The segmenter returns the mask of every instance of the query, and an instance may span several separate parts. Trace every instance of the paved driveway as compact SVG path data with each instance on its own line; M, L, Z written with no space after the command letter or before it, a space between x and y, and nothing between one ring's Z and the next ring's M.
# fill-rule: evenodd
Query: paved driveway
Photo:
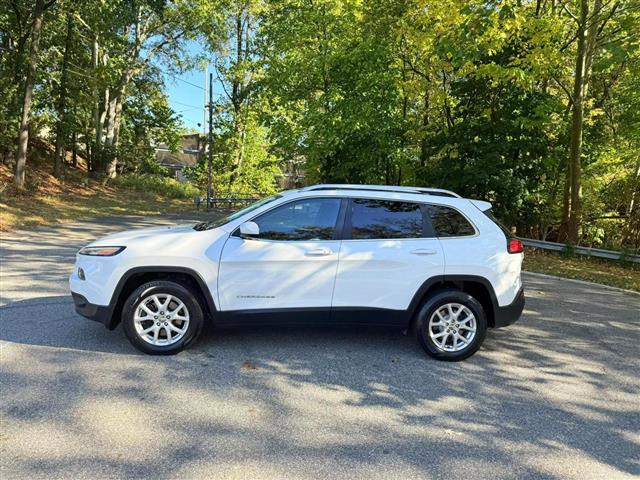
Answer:
M130 477L169 478L529 478L637 478L640 472L640 296L563 281L525 275L528 303L520 323L488 334L484 348L468 361L454 364L437 362L424 355L414 340L398 332L356 329L264 329L209 331L192 349L170 358L143 356L130 346L119 327L114 333L75 315L66 282L76 249L91 238L122 228L172 222L172 220L129 218L90 224L68 225L3 236L0 311L0 477L5 478L79 478Z

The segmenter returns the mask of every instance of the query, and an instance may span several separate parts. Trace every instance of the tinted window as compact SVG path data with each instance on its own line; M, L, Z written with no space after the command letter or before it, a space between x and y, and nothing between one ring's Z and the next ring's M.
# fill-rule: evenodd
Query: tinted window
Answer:
M403 202L360 199L354 199L352 205L352 214L351 219L352 231L351 235L353 239L376 239L399 238L418 238L423 236L423 220L421 210L418 204Z
M259 227L261 239L298 241L307 240L329 240L333 238L340 205L340 199L334 198L324 198L320 199L308 199L289 203L268 212L253 220Z
M460 212L450 207L430 205L428 208L433 227L437 236L442 237L465 236L474 235L475 231L473 227Z

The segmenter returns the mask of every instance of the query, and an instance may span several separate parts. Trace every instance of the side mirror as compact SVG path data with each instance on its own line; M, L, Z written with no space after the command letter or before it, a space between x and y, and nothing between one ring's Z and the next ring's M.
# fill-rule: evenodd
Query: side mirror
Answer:
M259 235L259 226L254 222L249 221L244 223L240 225L239 229L241 238L246 236L250 237L254 237Z

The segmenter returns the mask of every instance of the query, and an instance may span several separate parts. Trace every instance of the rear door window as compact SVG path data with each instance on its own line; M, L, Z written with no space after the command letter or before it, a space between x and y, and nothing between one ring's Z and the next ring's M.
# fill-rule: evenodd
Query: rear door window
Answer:
M353 199L351 206L351 239L383 239L416 238L424 237L424 231L422 211L418 203L366 199Z

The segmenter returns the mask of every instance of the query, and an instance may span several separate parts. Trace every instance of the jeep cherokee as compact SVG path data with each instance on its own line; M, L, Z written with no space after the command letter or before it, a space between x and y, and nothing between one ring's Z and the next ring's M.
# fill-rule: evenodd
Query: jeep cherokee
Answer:
M226 217L194 225L143 229L111 234L79 250L69 283L77 312L113 330L121 321L125 334L136 348L150 354L174 354L193 342L208 321L217 327L266 324L291 324L376 325L400 327L414 333L427 354L442 360L461 360L473 354L483 342L488 327L502 327L518 320L525 304L520 275L524 246L493 220L488 202L466 199L446 190L415 187L348 185L317 185L276 194Z

